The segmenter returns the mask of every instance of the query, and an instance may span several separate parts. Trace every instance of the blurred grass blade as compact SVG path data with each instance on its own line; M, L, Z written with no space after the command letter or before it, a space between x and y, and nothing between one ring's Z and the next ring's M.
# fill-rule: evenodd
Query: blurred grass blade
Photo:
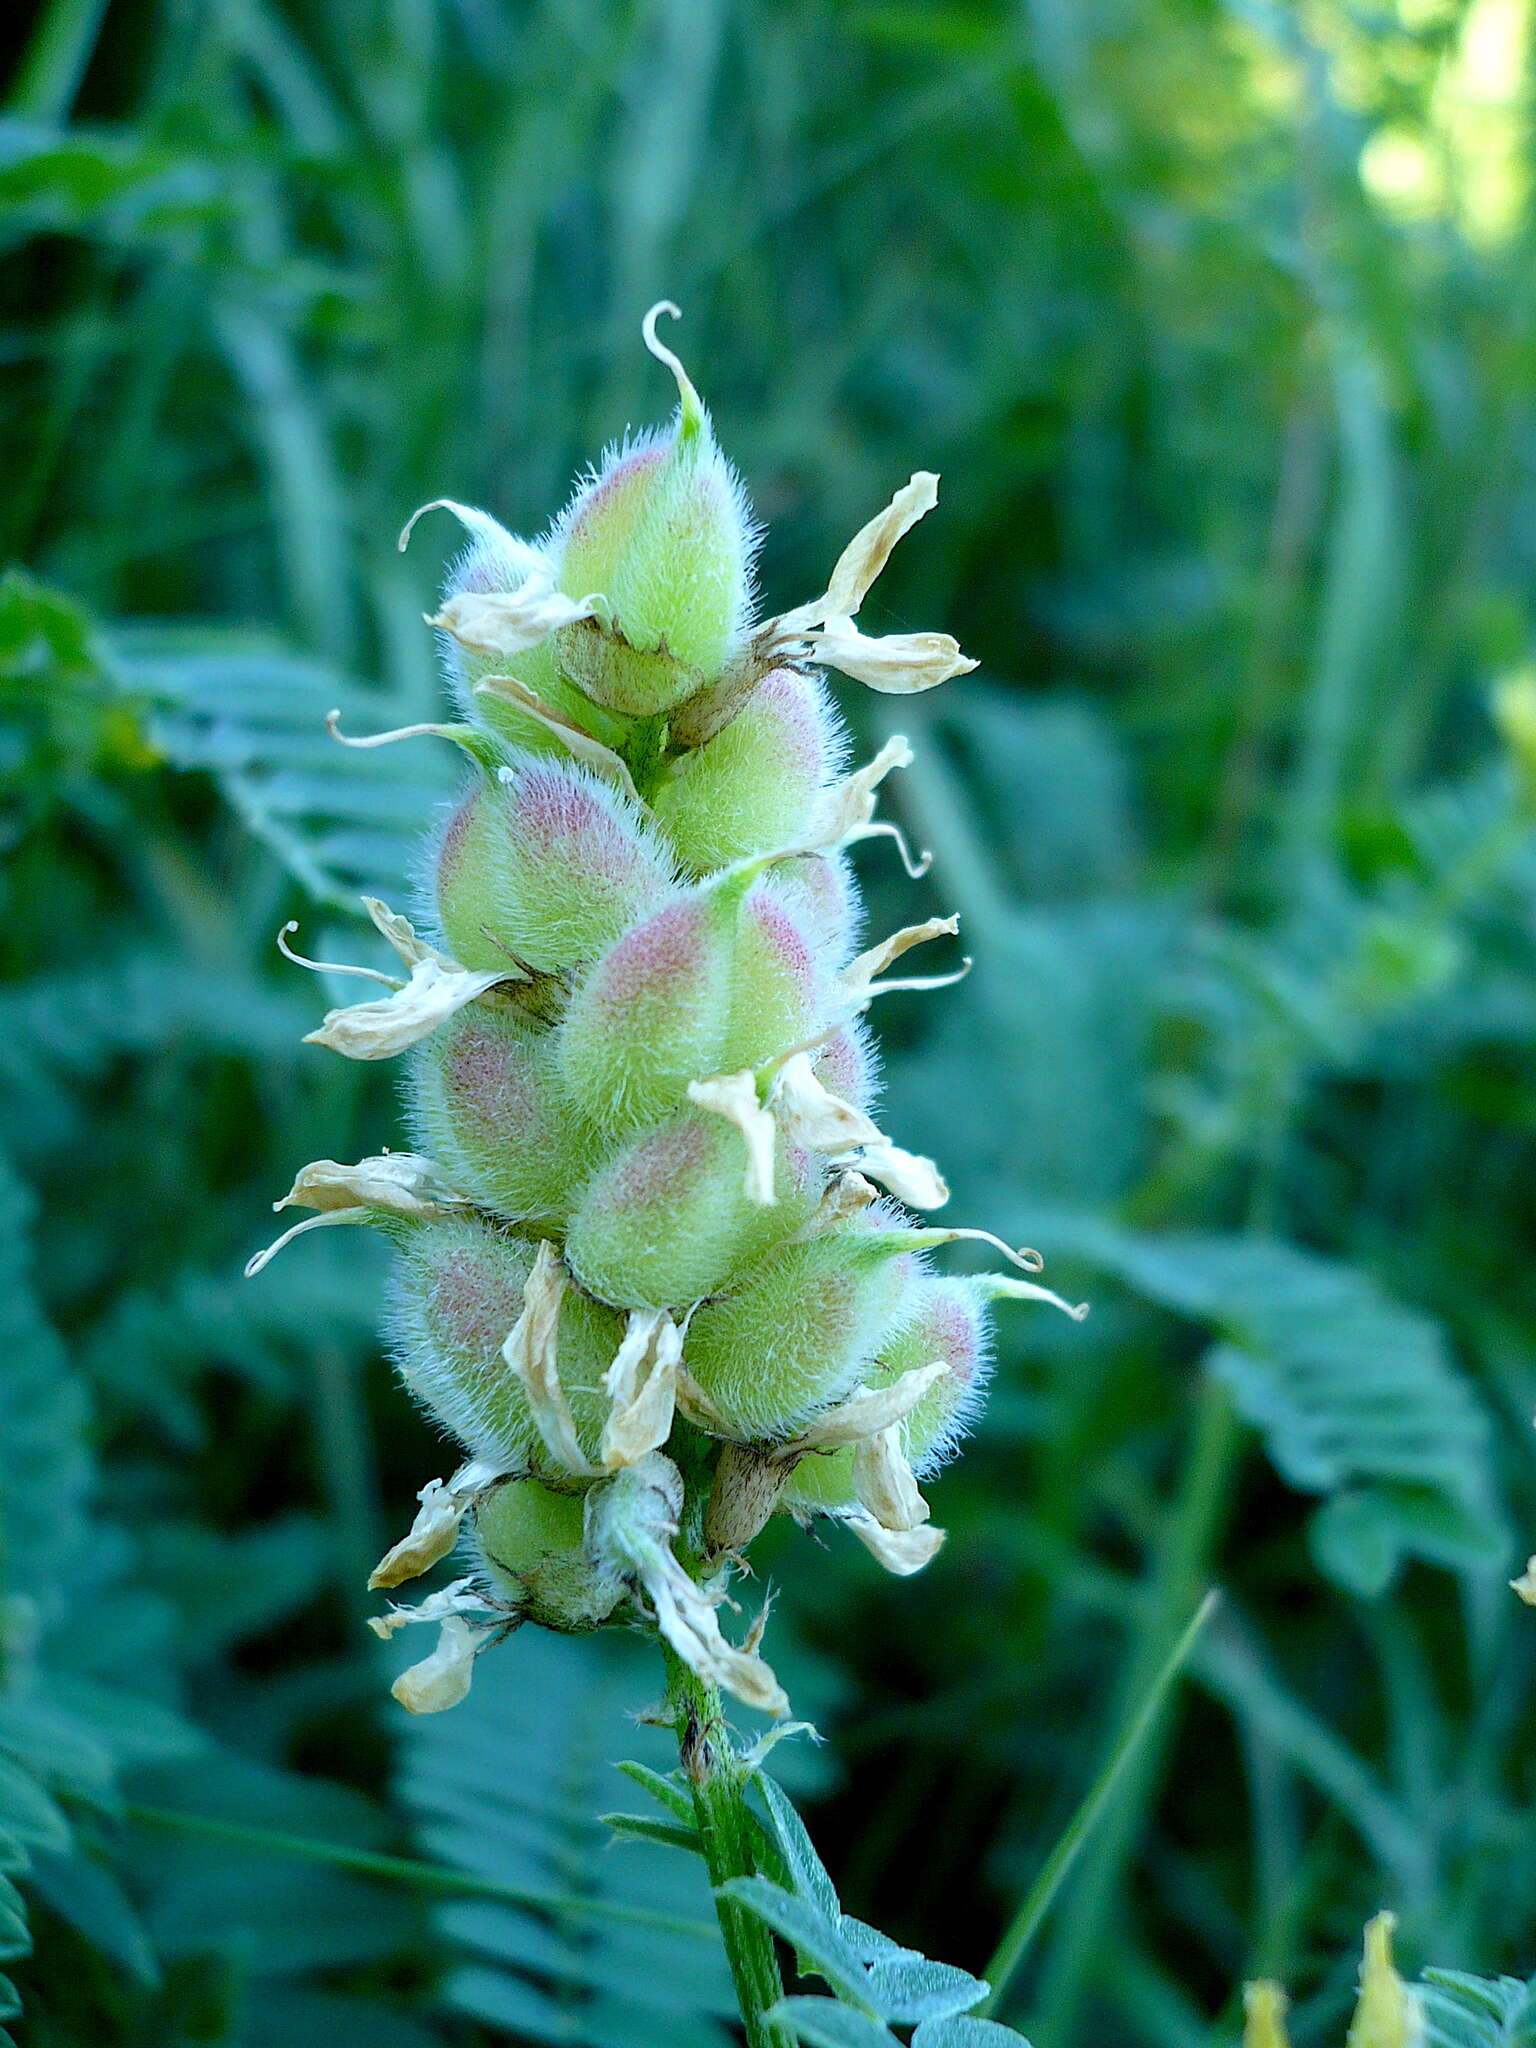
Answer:
M987 1999L978 2009L978 2017L996 2013L1030 1944L1096 1824L1110 1802L1123 1775L1151 1729L1169 1693L1220 1599L1214 1588L1205 1595L1153 1681L1136 1712L1118 1738L1098 1776L1026 1894L983 1974L991 1988Z
M420 1891L490 1899L566 1914L588 1915L713 1943L718 1938L715 1925L612 1900L523 1886L454 1870L421 1860L371 1852L273 1830L155 1807L132 1805L127 1816L140 1826L197 1835L249 1850L324 1864L368 1877L401 1883Z
M67 118L94 48L106 8L106 0L56 0L39 17L7 103L7 111L45 121L60 121Z

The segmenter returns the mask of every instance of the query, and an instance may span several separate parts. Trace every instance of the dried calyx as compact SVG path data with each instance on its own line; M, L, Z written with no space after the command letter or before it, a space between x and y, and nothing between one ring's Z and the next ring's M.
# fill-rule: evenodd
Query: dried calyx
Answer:
M875 812L883 779L912 758L899 736L855 770L817 669L829 666L887 693L924 690L975 665L942 633L865 634L856 620L895 545L937 502L937 478L919 471L847 546L820 597L763 620L754 611L755 524L692 381L655 331L663 305L646 317L645 342L676 378L679 405L670 425L612 448L540 541L520 541L481 510L440 499L468 536L436 612L459 716L347 744L448 738L468 761L466 786L434 849L432 891L415 922L371 898L365 908L402 969L342 968L382 987L328 1014L310 1039L355 1060L405 1052L416 1150L305 1167L281 1203L315 1212L250 1262L255 1273L295 1234L340 1223L372 1223L395 1245L391 1335L402 1379L464 1453L456 1471L425 1486L414 1523L374 1570L375 1587L399 1587L458 1552L461 1575L415 1606L392 1606L373 1626L438 1625L438 1647L395 1683L408 1709L435 1712L464 1696L478 1655L523 1622L569 1631L641 1621L706 1680L774 1716L788 1704L751 1631L733 1643L720 1623L741 1553L773 1513L841 1522L893 1573L919 1570L943 1542L919 1486L953 1454L983 1399L991 1302L1009 1297L1069 1305L1029 1278L1040 1262L978 1232L916 1223L949 1197L936 1166L892 1142L877 1120L864 1012L885 989L943 986L965 970L913 978L890 970L913 946L954 937L956 920L934 916L860 952L846 848L880 833L894 837L912 874L927 866ZM934 1248L983 1238L1016 1270L986 1279L942 1279L928 1269Z

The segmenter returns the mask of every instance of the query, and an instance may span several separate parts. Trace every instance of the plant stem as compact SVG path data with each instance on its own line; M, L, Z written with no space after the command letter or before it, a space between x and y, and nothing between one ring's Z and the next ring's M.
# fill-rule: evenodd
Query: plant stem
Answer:
M757 1865L753 1850L755 1821L744 1800L748 1775L732 1745L724 1722L719 1693L668 1651L670 1693L683 1773L691 1789L702 1852L716 1896L717 1914L749 2048L789 2048L790 2035L764 2017L784 1993L772 1932L741 1907L720 1897L718 1888L732 1878L754 1874Z

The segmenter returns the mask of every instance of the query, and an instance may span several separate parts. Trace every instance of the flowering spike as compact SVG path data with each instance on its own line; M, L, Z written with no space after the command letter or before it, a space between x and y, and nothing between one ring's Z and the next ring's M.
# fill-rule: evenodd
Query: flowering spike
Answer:
M884 781L914 756L900 734L855 769L818 662L892 693L922 690L974 666L944 633L866 634L857 619L897 543L937 504L937 477L921 469L843 549L819 598L758 621L751 587L758 531L693 380L658 331L668 300L645 313L643 345L676 379L678 409L664 425L611 446L537 542L450 498L420 508L450 512L466 534L434 612L457 713L358 738L329 728L350 749L426 735L453 740L472 765L428 862L432 928L364 899L400 971L312 962L278 939L294 964L379 984L326 1018L309 1038L362 1061L405 1051L416 1150L305 1167L280 1205L313 1211L287 1233L372 1223L394 1244L391 1344L404 1384L459 1448L450 1477L424 1486L412 1524L375 1567L372 1584L390 1589L459 1557L461 1577L375 1619L378 1634L437 1623L438 1646L394 1686L411 1712L437 1712L465 1695L477 1656L525 1620L568 1632L610 1623L649 1628L705 1683L778 1717L788 1704L759 1647L767 1608L741 1641L719 1623L737 1561L773 1513L834 1518L895 1574L923 1569L943 1545L922 1491L972 1426L987 1381L990 1303L1012 1298L1077 1309L1033 1279L1041 1260L977 1229L919 1224L950 1195L938 1166L899 1145L877 1116L878 1065L863 1013L886 990L948 985L965 972L906 977L904 955L957 929L954 917L932 916L866 945L848 847L890 837L912 876L929 864L876 809ZM927 1271L929 1252L965 1239L992 1244L1015 1271L959 1280ZM1407 2047L1363 2034L1355 2048ZM1536 1564L1515 1589L1536 1598Z

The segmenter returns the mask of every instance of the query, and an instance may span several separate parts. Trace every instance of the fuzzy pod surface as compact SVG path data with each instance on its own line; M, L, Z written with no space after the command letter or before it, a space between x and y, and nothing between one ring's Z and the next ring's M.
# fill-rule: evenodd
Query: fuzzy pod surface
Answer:
M390 1331L401 1378L456 1446L461 1470L424 1490L416 1527L380 1566L388 1585L463 1546L472 1590L451 1600L443 1647L399 1696L420 1712L460 1696L474 1654L516 1619L581 1630L615 1616L657 1618L744 1699L780 1711L771 1671L719 1637L717 1575L780 1499L792 1512L844 1514L893 1570L912 1570L915 1479L940 1464L974 1412L986 1372L984 1298L926 1272L909 1214L874 1185L931 1208L946 1198L941 1179L874 1126L878 1072L864 1016L884 963L953 923L911 928L858 960L860 898L844 848L873 834L877 784L910 754L900 739L850 775L847 740L818 670L831 665L884 691L918 690L970 666L943 634L864 636L855 615L892 545L933 504L935 480L920 471L848 547L822 598L762 621L753 612L754 521L682 365L656 342L653 312L646 341L676 374L681 401L670 427L614 446L538 543L515 539L487 514L442 500L469 533L435 618L464 725L423 729L464 743L475 764L436 844L427 932L375 904L370 912L405 964L391 996L358 1006L368 1028L326 1040L363 1058L403 1049L417 1153L306 1168L289 1199L325 1212L306 1222L379 1221L396 1244ZM728 1553L682 1563L669 1548L680 1527L710 1524ZM926 1368L921 1401L902 1403L903 1377Z

